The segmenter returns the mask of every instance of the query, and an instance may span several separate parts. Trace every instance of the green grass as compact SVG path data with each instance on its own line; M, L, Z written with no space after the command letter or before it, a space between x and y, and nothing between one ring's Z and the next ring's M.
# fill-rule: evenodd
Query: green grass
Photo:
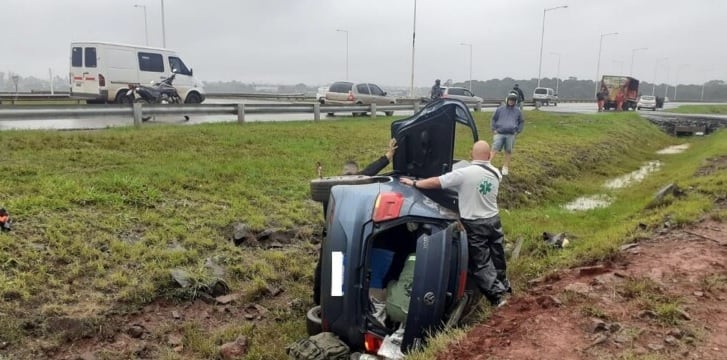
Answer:
M44 311L91 320L134 309L161 297L186 302L195 292L180 291L171 280L170 269L182 269L191 274L200 290L211 278L204 259L212 258L227 271L224 279L233 291L244 294L243 301L254 301L268 307L277 319L258 324L254 332L231 321L229 328L206 330L199 324L185 324L185 353L176 355L160 340L160 358L210 359L216 346L241 334L250 337L250 359L283 359L285 346L305 334L305 308L310 305L312 276L316 252L314 244L303 240L281 250L239 248L230 243L231 224L243 222L256 232L270 227L294 230L307 240L322 227L321 205L309 200L308 180L315 176L315 162L322 162L325 175L337 175L344 160L373 161L386 151L391 118L364 119L338 121L158 126L85 132L23 131L0 131L5 156L0 164L0 206L7 207L15 221L14 231L0 234L0 340L12 343L10 351L22 358L36 349L34 337L53 339L40 328L30 329L22 324L43 319ZM520 259L510 264L510 275L518 286L555 268L606 258L624 241L637 235L637 223L656 224L668 217L677 225L690 222L711 210L715 198L727 198L727 175L719 172L693 180L691 176L708 158L727 154L726 132L694 140L691 150L681 155L656 155L654 151L678 142L635 114L559 115L528 111L525 131L518 139L508 181L500 188L503 221L508 239L526 238ZM625 189L606 191L601 187L605 180L632 171L653 158L665 162L662 169L641 183ZM561 205L579 196L605 192L616 200L609 208L575 213L564 210ZM688 190L687 196L647 211L643 210L657 189L671 181ZM539 240L542 231L573 233L573 246L561 251L544 247ZM268 286L284 287L287 299L303 299L303 309L288 309L286 304L275 304L263 294ZM460 129L455 156L467 159L471 142ZM491 113L477 113L480 138L490 140L489 121ZM421 358L433 356L428 351Z
M690 114L727 114L727 105L682 105L674 109L667 110L669 112Z

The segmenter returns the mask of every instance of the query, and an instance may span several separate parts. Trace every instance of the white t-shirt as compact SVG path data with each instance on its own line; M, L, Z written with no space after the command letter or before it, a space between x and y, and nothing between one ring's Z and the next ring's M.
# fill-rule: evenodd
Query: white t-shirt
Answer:
M458 194L459 210L461 218L471 220L486 218L490 218L499 214L497 202L497 198L501 175L498 169L491 165L489 161L474 160L470 166L463 167L452 171L439 177L442 188L455 190ZM479 165L484 165L495 172L497 176L490 171L484 169Z

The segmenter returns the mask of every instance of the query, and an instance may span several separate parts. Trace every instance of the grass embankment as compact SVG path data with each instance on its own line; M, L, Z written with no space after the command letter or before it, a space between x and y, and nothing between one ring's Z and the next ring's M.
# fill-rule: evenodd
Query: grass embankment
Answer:
M253 325L233 318L227 326L211 329L189 321L175 325L184 336L184 353L171 353L162 337L158 338L160 358L208 359L215 356L216 345L244 334L251 340L249 359L285 358L284 346L304 335L305 308L309 305L316 246L305 240L315 237L322 223L320 205L308 200L308 180L314 176L316 160L322 163L325 175L336 175L345 159L369 162L385 152L391 118L318 122L215 124L192 126L155 126L142 129L113 129L95 132L0 132L5 155L0 166L0 206L6 207L16 221L13 232L0 234L0 340L10 344L6 351L22 359L38 352L41 346L34 339L61 344L65 339L47 331L46 318L62 316L81 318L97 328L112 318L109 314L130 311L161 297L187 301L191 293L177 290L168 272L176 267L188 270L202 283L211 276L203 264L210 257L226 269L225 279L234 292L246 294L243 301L254 301L270 308L276 318ZM727 153L723 132L698 140L690 151L683 155L657 156L654 151L677 141L634 114L562 115L528 112L525 132L518 139L509 181L501 187L504 226L509 238L526 237L522 258L509 266L516 285L549 269L608 256L623 240L634 236L637 222L656 224L669 214L675 224L688 221L710 208L715 192L724 197L726 175L688 180L706 157ZM641 184L609 193L617 200L608 208L579 213L566 212L559 206L580 195L605 192L600 186L606 179L637 169L644 161L657 158L665 162L664 168ZM231 224L240 222L257 231L272 227L296 230L303 241L283 249L265 250L234 247L229 240ZM696 186L701 192L690 191L686 200L645 213L641 210L659 187L669 182ZM543 231L565 231L578 236L571 248L561 252L545 248L538 240ZM303 299L302 311L261 295L268 285L284 288L286 299ZM481 138L490 140L489 112L476 115ZM460 131L456 155L466 159L471 144ZM108 357L125 357L109 349Z
M727 114L727 105L683 105L673 109L668 110L668 112L690 114L707 114L722 115Z

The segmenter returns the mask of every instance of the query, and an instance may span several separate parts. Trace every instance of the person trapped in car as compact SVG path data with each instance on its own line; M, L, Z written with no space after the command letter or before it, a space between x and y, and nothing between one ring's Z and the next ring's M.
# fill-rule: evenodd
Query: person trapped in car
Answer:
M506 276L506 262L503 243L504 237L497 201L499 186L502 176L496 167L490 163L491 153L489 143L481 140L474 144L471 153L472 161L470 165L454 170L443 175L417 180L402 177L399 182L421 189L451 189L457 192L460 219L467 233L469 257L468 269L471 277L485 297L495 306L504 306L504 296L512 290Z
M517 99L517 95L510 93L507 97L505 105L498 107L493 116L491 122L491 129L493 133L492 158L494 159L497 153L504 150L505 154L502 169L502 175L509 175L509 167L516 136L522 132L524 126L524 122L521 110L515 106Z

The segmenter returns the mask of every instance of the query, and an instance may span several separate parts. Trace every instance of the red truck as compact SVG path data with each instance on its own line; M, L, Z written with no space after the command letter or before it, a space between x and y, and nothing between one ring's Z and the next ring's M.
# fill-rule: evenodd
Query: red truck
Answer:
M622 94L623 100L622 110L635 110L637 106L638 98L639 80L632 77L624 76L603 75L599 92L605 92L604 110L617 109L618 104L619 94Z

